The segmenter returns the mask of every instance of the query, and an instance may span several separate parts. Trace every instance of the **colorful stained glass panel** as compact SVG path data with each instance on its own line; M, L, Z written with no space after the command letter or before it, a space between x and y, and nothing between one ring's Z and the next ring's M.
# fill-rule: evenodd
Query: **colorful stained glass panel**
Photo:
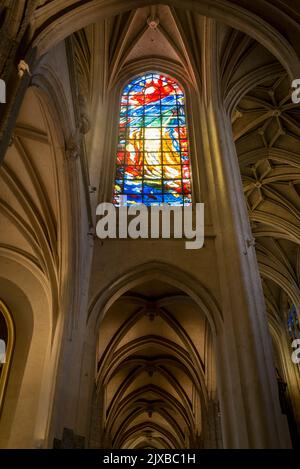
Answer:
M190 205L192 201L191 188L190 158L186 124L184 94L179 84L170 78L158 73L148 73L134 79L124 88L121 100L117 162L114 196L114 205L119 205L121 195L126 195L128 205L143 203L147 205L154 205L165 203L172 205Z

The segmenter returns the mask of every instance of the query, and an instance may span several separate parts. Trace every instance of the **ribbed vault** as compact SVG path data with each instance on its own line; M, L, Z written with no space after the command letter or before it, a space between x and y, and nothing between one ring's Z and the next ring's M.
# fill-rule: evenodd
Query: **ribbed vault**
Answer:
M252 242L245 238L245 253L231 245L215 220L219 211L218 181L232 186L239 202L241 183L235 172L235 156L232 152L232 179L219 176L213 165L218 152L205 137L214 135L226 157L227 148L206 125L207 97L216 97L208 88L213 84L225 117L230 116L261 277L274 349L274 362L280 379L287 385L287 399L296 419L300 421L299 399L300 383L298 369L291 364L287 319L292 304L300 308L300 107L290 101L290 80L298 76L300 16L289 0L163 0L161 5L150 0L49 0L21 2L13 0L0 6L0 70L9 85L8 102L0 124L0 154L11 141L0 174L0 211L4 221L0 231L0 253L3 258L2 269L8 272L10 260L23 269L19 277L10 269L16 285L29 283L31 270L45 291L49 315L43 303L34 299L37 288L27 288L35 308L34 325L39 317L42 326L36 328L37 345L31 362L40 382L38 360L45 360L40 343L48 347L49 381L58 387L53 392L54 410L42 416L41 444L52 446L53 436L60 438L66 426L85 437L91 447L110 448L182 448L221 447L213 340L218 348L218 381L222 414L224 447L272 447L281 440L272 385L264 330L252 313L247 297L237 276L246 259L250 259L244 271L249 273L249 292L253 294L253 314L264 314L258 282L251 283ZM119 91L129 79L149 69L169 74L181 83L186 92L195 201L206 202L208 228L203 252L184 256L177 245L136 243L94 240L96 203L111 199L119 105ZM25 388L24 410L21 406L11 434L20 435L26 409L28 422L38 428ZM31 72L19 79L16 67L21 59L27 60ZM29 80L32 88L27 92L16 124L13 117ZM233 232L244 237L243 222L232 223ZM56 331L59 356L49 354ZM3 283L2 292L21 298L17 291ZM234 252L231 271L224 245ZM217 83L211 82L210 68L219 71ZM94 390L92 416L90 421L90 398ZM27 321L29 316L22 300L22 313ZM221 305L219 312L213 298ZM259 351L265 354L256 360ZM61 367L56 375L56 363Z
M299 268L300 250L300 167L299 162L300 140L300 110L299 105L292 103L290 81L287 75L282 71L275 76L267 78L261 83L253 87L240 101L232 114L233 132L240 165L244 189L253 236L255 240L258 263L263 282L263 286L274 348L274 359L279 386L281 379L287 386L282 399L283 410L288 416L292 438L296 444L298 437L294 421L298 414L298 395L300 388L299 372L290 359L291 347L287 324L292 305L299 309L300 303L300 272Z
M253 234L256 239L256 245L258 260L263 277L271 279L279 286L285 290L295 304L300 305L299 276L299 250L300 234L299 227L300 215L299 211L300 207L299 189L300 171L298 153L300 149L300 110L298 105L292 103L290 96L290 81L284 72L253 88L240 102L233 113L233 130L242 176L244 188Z
M208 432L208 428L211 424L208 413L209 403L215 394L215 373L211 331L205 316L191 298L178 289L159 281L145 282L145 283L126 292L110 307L100 325L97 355L98 368L97 373L96 411L98 420L103 419L98 426L98 433L93 432L91 445L118 448L187 448L204 446Z

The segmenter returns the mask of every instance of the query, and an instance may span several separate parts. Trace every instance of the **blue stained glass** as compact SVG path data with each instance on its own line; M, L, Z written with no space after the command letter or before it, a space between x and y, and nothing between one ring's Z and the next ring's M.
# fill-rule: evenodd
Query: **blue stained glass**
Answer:
M121 180L116 180L115 183L115 193L117 194L121 194L123 191L123 181Z
M133 106L129 107L128 108L128 116L131 117L139 117L143 116L143 108L141 107L137 107L139 108Z
M124 180L124 194L140 194L141 192L141 182L138 180Z
M171 106L173 106L171 107L176 106L177 102L176 101L176 95L171 95L166 97L161 100L161 104L166 106L167 105Z
M128 195L128 205L142 203L149 205L165 203L175 205L191 205L190 160L187 133L184 100L184 94L179 84L170 78L158 73L148 73L132 80L123 90L121 101L119 140L117 158L117 169L115 187L114 204L119 205L119 194Z
M142 204L143 202L142 197L141 195L129 194L127 196L127 205Z
M142 128L143 126L144 120L143 122L143 117L131 117L128 122L128 126L133 127L138 127Z
M146 205L159 205L163 203L164 202L163 195L148 195L144 194L143 199L143 203Z
M153 184L153 181L144 180L143 191L144 194L162 194L162 185L161 183L157 185L158 184Z
M290 309L289 315L287 319L287 325L289 333L290 336L292 340L300 338L300 326L298 314L297 310L295 306L296 305L292 305Z
M147 116L160 116L161 114L161 110L159 105L155 105L151 104L149 105L145 105L143 111L146 117Z
M176 193L166 193L164 196L164 203L166 203L170 205L182 205L182 197Z

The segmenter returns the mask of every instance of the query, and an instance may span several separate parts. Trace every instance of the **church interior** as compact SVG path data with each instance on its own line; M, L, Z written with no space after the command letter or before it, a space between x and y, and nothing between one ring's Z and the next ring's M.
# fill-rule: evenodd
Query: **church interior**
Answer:
M297 340L300 348L300 104L292 100L292 81L300 78L300 5L294 0L76 0L0 0L0 77L6 85L6 99L0 106L0 338L6 355L0 366L0 449L98 448L113 449L253 449L300 448L300 360L291 360ZM197 203L204 204L204 243L202 249L185 249L185 238L98 238L96 231L98 205L105 202L120 208L120 196L126 196L129 208L143 202L148 208L162 203L178 207L192 207Z

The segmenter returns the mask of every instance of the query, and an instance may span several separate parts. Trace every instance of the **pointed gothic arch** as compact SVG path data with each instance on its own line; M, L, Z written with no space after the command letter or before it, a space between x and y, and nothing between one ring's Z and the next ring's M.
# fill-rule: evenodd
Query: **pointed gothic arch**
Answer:
M13 351L14 347L15 339L15 331L13 319L12 315L5 303L0 299L0 359L1 357L0 364L0 415L5 397L5 392L9 376L9 372L11 367Z

